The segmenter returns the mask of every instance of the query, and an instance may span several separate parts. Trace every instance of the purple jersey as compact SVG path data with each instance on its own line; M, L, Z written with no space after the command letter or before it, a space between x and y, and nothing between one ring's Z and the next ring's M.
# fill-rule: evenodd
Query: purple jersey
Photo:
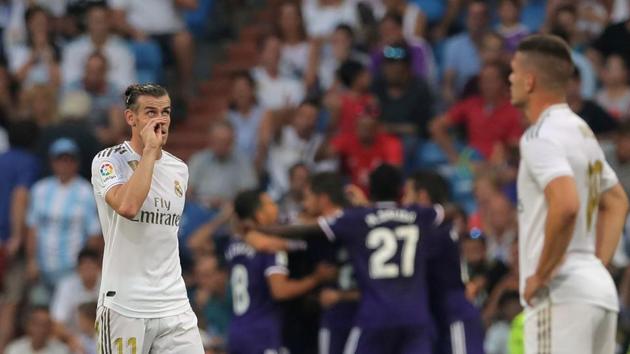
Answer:
M269 343L265 348L276 349L280 347L282 335L280 309L271 296L267 278L273 274L288 274L286 253L281 252L274 254L256 252L252 247L240 240L233 240L229 245L225 253L226 259L230 267L230 285L232 296L234 316L230 324L229 333L230 346L237 345L242 346L246 343L259 346L263 343Z
M338 289L344 291L352 290L356 289L356 281L354 277L354 272L347 250L342 246L337 243L334 245L330 245L329 255L326 257L326 261L330 262L339 268L337 283L324 285L324 287ZM353 327L355 317L358 307L358 302L355 301L347 302L340 302L322 312L321 319L321 327L331 329L347 329L348 331Z
M339 239L347 249L354 268L358 286L361 292L361 299L355 323L362 328L379 328L410 325L431 327L433 323L430 313L426 277L426 266L427 254L423 251L425 244L433 242L430 236L443 219L442 208L400 207L393 203L378 203L375 207L347 209L335 217L320 220L320 226L331 240ZM432 246L425 249L432 250L438 247Z

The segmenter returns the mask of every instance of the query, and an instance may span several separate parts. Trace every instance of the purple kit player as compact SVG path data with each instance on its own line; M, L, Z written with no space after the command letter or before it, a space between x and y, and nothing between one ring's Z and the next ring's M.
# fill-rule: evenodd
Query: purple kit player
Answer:
M278 354L282 348L281 317L280 311L275 301L288 299L303 295L316 287L321 283L336 276L333 266L320 264L312 275L297 280L288 278L287 261L287 253L260 253L237 237L235 237L226 250L226 258L230 267L230 284L232 295L234 317L230 323L228 340L229 352L233 354ZM256 226L263 226L277 223L278 208L269 196L259 191L246 191L238 194L234 202L234 209L239 221L241 235L246 231L244 224L252 224Z
M432 243L439 238L436 234L444 216L441 208L413 206L409 207L399 207L396 202L401 191L402 177L398 169L390 165L381 165L370 174L370 196L376 203L374 207L365 207L346 209L334 217L320 218L318 226L296 226L264 230L287 237L306 237L323 232L331 241L339 240L347 249L354 268L358 286L361 293L360 302L353 329L348 339L345 353L372 354L392 353L409 354L431 354L435 332L433 320L430 311L426 269L426 262L430 255L425 250L438 249Z
M322 258L335 264L338 269L338 278L335 282L324 284L319 296L320 303L323 309L321 316L321 323L319 335L319 354L343 354L347 339L354 324L355 317L358 307L359 294L347 250L338 243L332 244L326 241ZM335 215L341 211L342 207L346 204L342 179L338 174L325 172L313 175L305 191L304 198L304 208L308 215L325 217Z
M466 298L464 285L461 280L460 255L456 234L451 235L448 225L444 225L436 235L443 236L431 243L435 248L428 253L436 256L429 259L428 268L428 278L431 306L438 330L437 353L442 354L484 354L483 343L484 336L482 323L479 311ZM445 203L449 192L447 183L437 174L430 172L418 172L406 181L403 202L408 205L423 205L428 206L438 203Z

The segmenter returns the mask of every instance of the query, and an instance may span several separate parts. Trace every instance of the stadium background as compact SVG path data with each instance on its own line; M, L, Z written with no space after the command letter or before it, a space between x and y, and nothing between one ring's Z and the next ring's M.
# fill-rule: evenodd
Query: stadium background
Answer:
M89 179L91 158L102 148L122 141L128 133L122 117L124 87L131 82L160 82L170 90L174 105L172 129L166 149L190 164L190 189L180 231L181 258L191 301L199 319L207 353L221 353L232 309L222 251L229 236L230 201L239 190L261 185L280 203L282 223L294 223L305 219L300 202L309 175L317 171L337 170L353 183L365 188L367 172L383 161L399 165L409 177L419 170L432 171L442 177L431 182L434 189L447 188L450 202L458 206L463 279L468 297L483 311L487 354L520 353L518 333L518 283L515 179L518 166L518 138L525 128L523 116L509 104L509 61L519 39L531 32L554 33L569 41L577 68L567 101L584 118L598 136L627 193L630 189L630 87L627 68L630 61L630 1L621 0L517 0L513 1L433 0L109 0L4 0L0 2L1 57L0 72L0 351L22 336L50 341L46 353L65 353L64 341L77 353L93 353L93 323L102 241L89 186L73 176ZM319 308L315 294L285 303L286 345L295 353L316 353ZM630 303L629 248L626 233L610 270L617 281L622 307L618 337L619 353L626 353L630 336L630 319L626 309ZM291 276L300 276L311 269L304 256L297 253L290 258ZM69 187L58 181L73 181Z

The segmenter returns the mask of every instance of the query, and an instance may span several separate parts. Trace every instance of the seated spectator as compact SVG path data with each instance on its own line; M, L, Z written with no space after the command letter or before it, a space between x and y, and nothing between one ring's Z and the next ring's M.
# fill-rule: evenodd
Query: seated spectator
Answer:
M282 43L280 62L281 72L286 75L298 79L304 79L309 67L310 53L311 48L307 38L299 5L291 1L285 1L280 5L276 20L276 30Z
M487 299L485 308L482 315L485 323L488 325L496 318L498 311L499 301L505 293L519 292L519 265L518 242L517 240L511 245L509 262L506 265L508 269L504 276L499 280Z
M600 36L609 22L619 22L609 16L608 10L604 4L598 1L590 0L578 2L578 14L577 27L581 37L587 42L591 42Z
M63 344L52 338L52 323L49 311L44 307L36 307L30 310L27 316L26 325L26 335L21 338L16 340L9 345L6 350L5 354L70 354L70 350Z
M142 0L110 0L110 5L114 11L114 17L119 32L130 37L135 41L142 43L151 38L160 44L164 58L173 58L177 68L177 90L172 96L186 98L191 94L194 57L194 44L192 36L187 30L180 9L196 9L198 0L155 0L151 2L151 6L147 6L146 1ZM167 63L172 62L167 59Z
M84 78L86 65L93 52L100 52L106 59L106 81L115 86L111 89L122 93L127 86L137 81L134 56L125 42L111 32L110 13L108 8L103 4L91 5L86 14L87 33L68 43L63 52L62 65L63 80L65 85L72 85Z
M193 155L188 162L189 170L189 188L191 197L206 208L217 209L230 202L239 191L257 186L257 181L252 162L241 154L234 151L234 129L230 123L223 121L218 121L211 126L208 137L208 148Z
M593 43L590 53L596 67L600 69L603 65L604 60L613 54L617 54L626 60L630 60L630 46L626 45L630 42L630 17L621 22L615 23L611 23Z
M365 54L355 49L355 43L354 32L350 26L342 24L338 26L328 40L321 49L318 65L318 74L319 86L324 91L338 88L336 84L336 74L341 64L350 60L356 61L364 65L368 65L369 61L369 57Z
M235 129L236 141L235 149L240 154L247 157L252 161L255 159L258 142L258 133L264 112L262 108L258 105L255 94L255 83L252 77L246 72L234 76L232 82L231 100L229 108L226 114L228 120Z
M289 116L288 120L284 121L282 116L269 114L266 118L259 140L261 149L259 157L264 163L269 174L269 185L268 189L270 196L276 200L280 199L289 189L289 177L288 172L289 168L300 162L305 163L312 171L319 168L315 162L315 154L324 142L324 138L316 129L316 123L320 108L318 102L310 100L302 103L293 114Z
M95 336L94 323L96 322L97 312L97 302L89 302L78 305L78 314L79 330L78 335L82 350L84 354L97 354L97 342Z
M616 132L615 131L613 148L606 151L606 159L617 175L627 195L630 195L630 122L623 122Z
M617 55L611 55L606 59L606 63L602 75L603 86L596 95L596 102L602 106L612 117L619 121L624 121L630 119L630 86L628 83L628 73L627 64L621 56Z
M507 267L503 262L496 260L489 260L487 250L487 238L479 229L474 228L469 232L461 233L460 239L460 243L462 258L462 274L463 280L466 286L466 295L469 300L479 305L483 304L498 282L507 273Z
M529 35L530 31L526 26L519 22L520 10L521 5L519 0L499 0L498 11L499 23L496 28L497 32L502 36L505 41L507 49L511 54L515 52L520 41L524 38Z
M522 310L519 293L516 291L510 291L502 294L502 295L498 303L498 311L494 320L490 327L487 329L484 343L484 347L486 354L509 354L513 353L508 350L508 341L512 322Z
M412 41L405 38L403 30L403 17L397 13L387 13L381 21L379 27L380 40L379 47L371 54L371 71L373 75L378 76L382 75L382 67L385 59L384 48L397 45L401 43L406 43L410 53L410 60L412 71L415 75L422 78L432 85L437 85L437 68L431 47L426 41L419 39Z
M618 125L618 121L617 121L597 103L589 99L583 98L580 88L581 88L581 78L579 70L575 70L567 88L567 101L571 109L579 116L586 121L589 126L598 137L610 133L616 129Z
M355 2L351 0L304 0L302 3L302 13L305 23L306 31L309 37L314 38L325 38L332 34L336 27L341 24L349 25L353 28L357 28L359 24L359 17Z
M108 62L106 57L99 52L94 52L86 59L84 75L82 79L68 84L65 89L65 95L81 92L87 94L90 99L89 113L86 117L93 129L102 145L107 146L114 145L120 142L123 138L125 128L122 112L123 110L120 104L120 92L113 83L107 80Z
M310 171L304 162L299 162L291 167L288 172L289 178L289 190L282 196L278 202L279 212L279 221L283 224L294 224L299 221L300 214L303 210L304 192L309 180Z
M82 315L79 310L82 304L91 302L94 303L98 301L100 286L100 275L101 271L100 258L98 251L88 249L84 249L79 252L77 263L77 269L75 273L62 279L58 285L53 296L51 304L51 315L54 325L55 336L63 341L75 352L80 352L84 345L82 341L81 320Z
M466 31L450 38L444 43L443 72L442 89L443 101L448 105L455 101L470 78L480 71L481 68L478 48L484 35L487 30L488 16L487 4L483 1L475 0L468 3L466 22Z
M76 266L79 252L89 243L94 244L100 241L101 236L95 201L90 183L78 175L80 152L75 142L65 137L54 142L49 149L49 156L51 160L53 175L39 181L33 186L27 219L30 247L27 247L28 267L28 275L30 279L35 279L39 276L42 283L48 291L52 291L61 279L73 273Z
M19 98L19 115L23 117L28 117L33 119L41 129L48 126L52 125L58 121L57 103L57 92L53 87L46 85L39 85L39 84L22 91Z
M369 176L370 172L383 163L387 163L396 166L401 166L403 162L403 149L401 141L396 137L388 134L383 131L376 117L365 115L359 118L357 125L356 133L339 134L331 140L329 144L324 144L321 151L317 154L319 158L328 157L338 157L342 162L342 169L345 175L349 176L352 183L358 186L364 191L368 191Z
M485 65L480 74L480 95L469 98L459 102L443 115L432 122L431 127L431 133L434 139L446 153L452 164L458 160L458 154L448 134L448 129L459 124L464 125L467 131L466 141L481 153L485 159L489 159L503 146L517 146L522 132L520 113L516 108L512 106L509 99L507 81L508 69L503 65L496 63Z
M427 20L426 16L422 10L417 4L403 0L384 0L386 11L400 14L402 16L403 20L402 24L404 37L408 42L422 41L426 38Z
M28 88L38 84L56 87L60 86L60 72L59 65L60 55L59 50L54 44L52 35L50 31L50 20L46 11L42 7L34 6L25 11L25 19L27 27L27 41L22 44L17 44L8 48L8 61L10 71L21 85Z
M487 65L497 63L501 63L507 65L509 65L511 55L506 51L505 42L501 35L492 31L484 33L479 50L479 54L482 68ZM468 98L475 95L479 95L480 91L479 86L479 72L469 79L464 87L460 96L463 99Z
M510 248L517 236L516 211L514 207L504 194L500 193L495 193L491 198L487 207L480 210L480 215L482 219L482 228L487 237L488 247L488 259L507 263L510 256Z
M265 109L279 109L293 107L297 106L304 96L304 87L302 83L294 78L283 75L280 65L281 43L278 37L272 36L268 36L263 40L260 55L260 62L258 66L253 69L251 73L256 83L257 95L261 107Z
M404 43L384 47L384 58L383 75L375 80L372 90L378 99L381 110L380 120L388 132L401 136L417 136L423 138L428 138L428 125L433 113L432 95L425 80L415 75L411 69L411 58L409 48Z
M212 256L202 256L196 261L194 277L195 281L195 286L190 292L190 298L191 304L200 321L200 325L211 336L225 337L230 320L232 316L232 300L228 291L227 280L227 275L225 270L219 268L219 263L216 257Z
M370 91L372 80L371 75L367 68L358 62L350 60L342 63L337 73L339 79L346 89L337 96L330 107L332 119L331 128L335 133L346 134L356 132L357 120L369 110L371 114L375 114L377 105L376 98Z

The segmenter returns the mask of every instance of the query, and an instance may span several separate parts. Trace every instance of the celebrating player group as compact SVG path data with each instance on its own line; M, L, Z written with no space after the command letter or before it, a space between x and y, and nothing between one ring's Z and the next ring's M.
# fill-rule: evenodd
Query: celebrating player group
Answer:
M460 272L460 259L456 233L439 194L426 189L429 201L419 196L417 188L406 189L401 203L404 178L397 168L383 163L369 175L369 202L354 190L353 206L348 204L341 177L333 173L314 174L305 191L304 209L316 218L309 224L278 226L278 208L270 197L258 190L243 191L234 199L233 235L224 255L229 266L233 313L228 336L228 352L236 354L278 354L283 352L281 315L277 302L318 291L323 308L319 337L319 353L400 354L483 354L483 328L478 310L467 300ZM614 354L618 300L614 283L606 268L618 244L628 208L627 198L590 128L565 102L566 88L574 70L570 50L560 38L536 34L523 40L515 53L510 77L512 104L521 109L530 126L521 138L518 192L520 295L525 311L524 346L526 354ZM188 300L180 265L177 236L188 184L188 166L163 149L169 133L171 104L168 94L160 85L130 85L125 94L125 119L132 131L131 140L99 152L92 162L92 180L105 242L105 247L97 324L99 353L203 353L197 322ZM314 273L298 279L289 278L286 252L301 244L288 239L309 240L308 245L316 244Z

